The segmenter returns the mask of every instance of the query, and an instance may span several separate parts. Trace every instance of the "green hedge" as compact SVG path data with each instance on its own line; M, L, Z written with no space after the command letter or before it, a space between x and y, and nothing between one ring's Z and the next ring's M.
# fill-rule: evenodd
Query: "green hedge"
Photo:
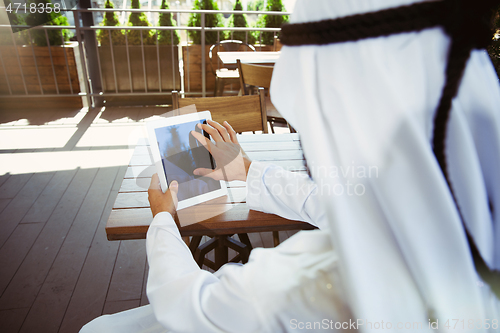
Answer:
M242 14L234 14L229 17L228 23L228 27L248 27L247 18L246 20L246 15ZM231 38L231 31L229 31L227 37L228 39L239 40L246 42L246 32L242 31L234 31ZM255 44L256 39L253 33L250 30L248 33L248 44ZM233 9L234 10L242 10L242 6L240 0L237 0Z
M158 43L161 45L172 45L172 30L159 30L158 35ZM172 17L172 13L159 13L159 19L158 26L176 26L176 21ZM180 40L178 31L173 31L173 45L178 45ZM169 9L169 4L167 0L162 0L161 9Z
M288 15L269 15L265 14L259 18L257 25L258 27L273 28L280 28L282 24L288 22ZM268 0L267 4L266 11L285 11L285 8L281 0ZM274 45L274 32L262 32L262 43L268 45ZM276 34L278 36L280 35Z
M192 9L195 10L217 10L219 9L215 0L196 0ZM221 14L205 14L205 27L223 27L223 18ZM188 26L193 27L201 27L201 14L191 13L188 23ZM217 31L207 31L205 34L205 41L206 45L213 44L217 42ZM189 31L189 35L193 41L194 44L201 44L201 31ZM224 40L224 34L222 31L220 34L220 40Z

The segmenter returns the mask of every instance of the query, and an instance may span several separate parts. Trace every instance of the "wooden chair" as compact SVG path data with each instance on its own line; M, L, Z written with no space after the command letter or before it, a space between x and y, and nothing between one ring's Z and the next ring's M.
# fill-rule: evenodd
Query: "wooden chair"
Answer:
M274 66L267 66L241 63L238 58L237 63L239 72L240 88L244 95L252 94L254 87L260 87L268 89L270 88ZM269 92L266 97L266 109L267 119L270 124L272 133L274 133L274 124L279 123L287 126L286 120L281 116L272 103L270 97ZM292 128L289 129L294 132Z
M239 84L239 74L237 68L219 68L219 62L218 57L214 57L216 51L245 51L249 50L255 52L255 47L249 44L243 42L239 40L225 40L214 44L210 47L209 54L209 60L212 72L215 76L215 81L214 96L222 96L224 91L225 84L229 83ZM217 66L213 65L216 61Z
M176 109L192 105L196 106L197 111L203 111L207 110L211 111L212 119L220 123L224 121L228 121L237 133L249 131L263 131L263 133L268 133L265 98L263 89L259 89L257 95L243 96L234 96L199 98L180 98L177 91L172 91L173 108Z
M212 119L220 123L224 121L228 121L236 132L255 131L261 130L268 134L265 100L263 88L258 88L258 95L218 97L198 98L180 98L177 91L172 91L173 105L174 109L195 105L197 111L203 111L207 110L211 111ZM227 260L227 249L231 248L239 254L229 261L236 262L241 261L247 263L252 246L247 234L238 234L240 242L232 238L231 235L218 235L200 246L202 236L193 236L190 241L185 239L189 246L197 263L201 267L205 265L215 270L219 269L214 262L205 257L211 250L216 250L216 256L221 255L224 257L222 261ZM279 244L279 236L278 232L273 232L274 244Z

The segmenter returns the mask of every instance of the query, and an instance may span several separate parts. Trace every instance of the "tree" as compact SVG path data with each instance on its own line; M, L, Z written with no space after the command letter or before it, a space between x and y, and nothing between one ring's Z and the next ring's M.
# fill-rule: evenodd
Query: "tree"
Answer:
M172 30L159 30L158 37L158 43L162 45L175 45L179 44L179 35L178 31L173 31L173 44L172 41ZM172 19L172 13L159 13L159 19L158 26L176 26L176 21ZM167 0L162 0L161 9L169 9L169 4Z
M217 10L219 9L216 2L213 0L196 0L193 7L193 10ZM219 14L205 14L205 27L222 27L222 16ZM201 14L193 13L190 16L188 23L188 26L193 27L201 27ZM207 31L205 34L205 41L207 45L217 43L217 31ZM189 34L192 39L194 44L201 44L201 31L189 31ZM220 34L220 40L224 39L224 34Z
M152 37L153 31L149 30L128 30L128 44L133 45L141 45L141 31L142 31L142 43L145 45L151 45L155 43ZM132 12L129 16L128 26L151 26L144 12ZM141 8L139 0L132 0L131 5L132 9L139 9Z
M258 24L259 27L272 28L280 28L282 24L288 22L288 15L269 15L265 14L259 19ZM266 11L285 11L285 7L283 5L281 0L268 0L267 4ZM274 44L274 32L262 32L262 40L263 44L272 45Z
M26 24L32 26L46 25L63 26L70 26L67 18L59 13L43 11L41 14L37 11L36 13L30 13L26 18ZM70 34L69 30L65 29L47 29L47 34L50 45L63 45L63 40L65 41L69 40ZM30 29L31 41L37 46L47 46L47 40L44 29ZM36 3L38 8L45 8L52 2L45 0L36 0L29 3Z
M228 27L248 27L247 18L246 20L246 15L242 14L234 14L230 16ZM242 31L234 31L230 39L240 40L246 43L246 32ZM248 32L248 44L255 44L255 38L252 33ZM236 0L235 6L234 6L233 10L242 10L242 6L240 0Z
M257 0L253 1L249 1L247 4L247 10L250 11L259 11L264 10L264 0Z
M125 36L122 30L99 30L97 34L97 38L101 45L109 45L109 35L111 31L111 36L113 45L125 45ZM103 26L121 26L116 12L105 12L104 18L101 24ZM105 8L114 8L114 4L110 0L106 0L105 4Z

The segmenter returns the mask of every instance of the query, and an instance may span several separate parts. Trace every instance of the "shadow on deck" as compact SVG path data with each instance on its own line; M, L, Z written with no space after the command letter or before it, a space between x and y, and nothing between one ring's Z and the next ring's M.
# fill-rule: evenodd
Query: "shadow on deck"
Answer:
M133 148L135 133L148 118L171 110L163 107L126 107L91 110L21 110L0 112L0 323L1 332L77 332L85 323L102 314L114 313L148 303L145 288L148 269L144 240L107 241L104 228L122 181ZM255 247L273 247L272 233L250 234L250 239ZM295 232L280 232L281 241L289 237Z

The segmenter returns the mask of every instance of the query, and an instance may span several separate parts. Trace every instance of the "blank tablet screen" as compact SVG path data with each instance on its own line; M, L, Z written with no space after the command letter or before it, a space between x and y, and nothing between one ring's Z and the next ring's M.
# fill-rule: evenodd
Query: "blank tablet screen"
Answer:
M175 179L179 184L178 199L180 201L213 191L221 189L220 182L207 177L195 176L192 172L197 168L204 168L213 169L215 165L211 156L207 149L201 144L191 135L190 131L203 132L195 125L206 122L203 118L202 120L155 128L155 133L162 162L168 185Z

